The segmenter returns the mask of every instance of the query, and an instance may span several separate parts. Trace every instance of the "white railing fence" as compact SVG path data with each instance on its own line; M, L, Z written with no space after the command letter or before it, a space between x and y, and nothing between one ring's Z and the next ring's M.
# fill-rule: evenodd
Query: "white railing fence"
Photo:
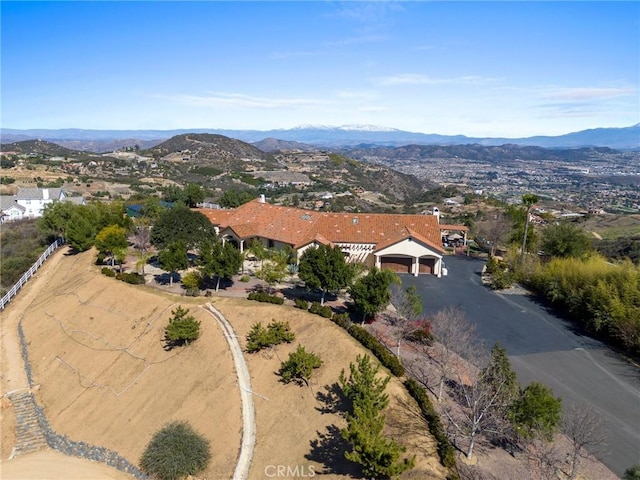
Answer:
M2 298L0 301L0 310L3 310L5 307L18 292L22 287L37 271L48 257L60 246L65 243L63 239L59 238L56 242L52 243L47 249L30 268Z

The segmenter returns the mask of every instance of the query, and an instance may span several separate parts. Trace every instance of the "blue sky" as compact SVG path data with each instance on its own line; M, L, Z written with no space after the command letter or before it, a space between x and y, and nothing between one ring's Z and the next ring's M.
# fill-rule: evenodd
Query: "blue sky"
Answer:
M640 122L640 2L459 2L447 1L425 2L206 1L190 2L13 2L1 1L1 127L8 128L163 129L187 128L270 129L312 125L368 124L426 133L513 137L539 135L557 135L589 128L629 126Z

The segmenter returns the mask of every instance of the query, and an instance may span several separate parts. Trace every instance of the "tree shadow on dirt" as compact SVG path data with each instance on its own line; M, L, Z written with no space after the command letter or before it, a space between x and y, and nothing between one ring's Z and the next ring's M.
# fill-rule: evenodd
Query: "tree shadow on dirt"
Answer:
M305 455L305 459L323 464L325 471L316 473L327 475L330 474L348 476L352 478L362 478L362 469L356 464L351 462L345 458L344 453L350 450L350 445L342 437L339 428L335 425L328 425L324 433L317 432L318 438L310 441L311 451Z
M338 414L342 415L351 408L350 402L347 399L338 383L332 383L334 384L324 386L324 392L322 391L317 392L316 399L321 404L315 408L322 414Z

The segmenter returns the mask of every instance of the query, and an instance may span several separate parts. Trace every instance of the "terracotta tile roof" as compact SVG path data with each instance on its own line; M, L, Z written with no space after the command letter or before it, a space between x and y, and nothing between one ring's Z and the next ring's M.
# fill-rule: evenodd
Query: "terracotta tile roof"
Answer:
M464 225L444 224L440 224L440 229L443 230L449 230L466 231L464 232L469 231L468 227Z
M215 225L219 226L221 230L229 227L241 238L258 236L275 240L297 246L302 246L317 238L333 243L360 243L377 245L400 239L404 236L412 235L435 248L442 250L440 227L436 216L423 215L351 213L324 213L290 207L279 206L254 200L232 210L222 210L197 209L202 213Z

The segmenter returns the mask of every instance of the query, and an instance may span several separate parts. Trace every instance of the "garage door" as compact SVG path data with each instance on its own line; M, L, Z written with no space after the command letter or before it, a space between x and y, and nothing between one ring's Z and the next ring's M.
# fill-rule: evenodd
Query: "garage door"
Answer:
M411 273L412 258L400 257L383 257L381 260L381 269L387 268L397 273Z
M435 259L431 258L421 258L419 264L419 273L424 274L432 274L434 273L435 265Z

